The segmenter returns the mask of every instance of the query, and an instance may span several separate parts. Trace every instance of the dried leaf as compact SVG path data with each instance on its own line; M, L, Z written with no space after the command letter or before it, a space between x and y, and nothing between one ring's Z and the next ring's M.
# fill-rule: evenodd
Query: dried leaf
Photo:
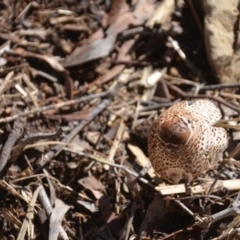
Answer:
M103 39L100 39L94 42L84 44L84 45L75 49L71 55L69 55L64 64L65 67L71 67L83 64L84 63L101 58L107 57L113 49L118 34L125 30L130 26L137 26L142 24L151 14L154 8L153 2L146 0L142 0L138 2L138 3L134 12L127 12L119 16L112 24L108 29L106 33L107 33L107 37Z
M106 223L107 223L113 232L114 235L119 237L121 232L122 227L121 226L118 220L116 215L112 209L109 200L98 190L104 190L105 188L95 177L91 176L82 179L77 182L80 184L85 188L91 190L91 191L98 200L99 211L100 210Z
M120 15L128 11L129 10L129 6L126 2L126 0L113 0L111 4L111 9L108 15L107 21L107 25L109 25L113 23Z
M97 180L94 176L88 176L90 177L83 178L78 181L78 183L82 185L85 189L96 190L104 190L105 188L102 184L102 183Z
M98 205L101 212L105 221L111 229L114 235L118 237L120 236L122 229L122 227L118 220L117 216L112 209L109 200L104 196L102 196L98 201Z
M65 62L64 65L66 67L71 67L75 66L94 60L108 56L113 49L116 36L114 35L109 35L109 36L103 39L98 40L92 43L83 45L83 46L77 48L72 52L70 56L67 57Z

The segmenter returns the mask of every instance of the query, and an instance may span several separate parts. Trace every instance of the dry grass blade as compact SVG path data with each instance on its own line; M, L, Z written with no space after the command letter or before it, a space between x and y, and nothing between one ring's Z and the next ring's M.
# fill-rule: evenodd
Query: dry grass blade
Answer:
M34 226L32 221L34 220L34 206L36 203L37 199L40 189L41 186L39 186L35 191L33 194L32 198L30 202L30 206L28 208L27 212L26 217L23 222L22 225L22 226L18 235L17 240L24 239L27 232L28 230L28 236L31 238L35 237L34 236Z
M29 201L29 199L23 196L17 191L14 189L12 185L3 180L1 180L0 183L0 187L5 190L10 194L11 194L16 197L22 200L28 204L30 204Z

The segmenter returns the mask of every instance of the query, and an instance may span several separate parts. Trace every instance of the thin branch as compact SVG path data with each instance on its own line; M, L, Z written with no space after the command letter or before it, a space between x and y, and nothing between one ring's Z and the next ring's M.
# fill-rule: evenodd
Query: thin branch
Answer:
M21 118L17 120L14 123L12 131L9 135L7 140L1 152L0 159L0 177L2 177L4 171L11 153L12 149L15 144L20 138L23 134L25 126L26 120L26 118Z
M104 159L103 158L94 156L94 157L88 154L81 152L76 151L66 147L63 149L65 150L80 156L83 156L90 159L91 160L99 162L103 164L106 164L110 166L115 167L124 171L132 175L138 179L142 182L148 185L153 188L155 188L156 187L147 180L141 177L140 178L140 174L132 171L126 167L126 166L113 163L111 163Z
M41 113L51 109L57 109L68 106L76 104L83 102L86 102L96 98L100 98L105 97L108 95L109 95L109 91L105 91L107 92L104 92L87 96L82 97L78 99L68 101L50 105L30 110L26 110L26 111L9 117L3 118L0 119L0 123L5 123L13 121L16 119L20 118L33 114L37 113Z
M240 112L240 107L238 107L225 101L221 99L211 95L199 94L198 95L188 94L184 92L179 88L168 83L166 83L170 89L171 89L177 93L183 98L198 98L196 99L205 98L210 99L215 101L232 109L238 112L239 114Z
M240 88L240 83L236 83L230 84L223 83L221 84L209 85L205 86L201 86L199 89L199 91L214 90L220 89L231 88Z
M230 208L228 208L222 211L212 215L211 218L211 224L218 221L222 219L236 214L240 214L239 203L240 195L240 191L237 196L234 201L233 200L232 207Z
M202 223L204 223L204 220L197 215L195 214L188 208L180 201L178 200L174 200L174 202L175 202L181 207L190 215L196 220L197 220Z
M49 163L53 157L58 155L67 144L72 141L73 138L98 115L104 110L108 107L111 101L111 97L117 92L122 85L121 83L117 83L117 84L113 86L111 90L107 92L108 96L108 99L105 99L91 112L89 114L84 120L80 122L80 124L73 129L62 141L62 142L66 144L58 145L57 145L51 149L48 153L45 154L41 160L40 165L40 166L35 172L35 173L42 169L45 165Z

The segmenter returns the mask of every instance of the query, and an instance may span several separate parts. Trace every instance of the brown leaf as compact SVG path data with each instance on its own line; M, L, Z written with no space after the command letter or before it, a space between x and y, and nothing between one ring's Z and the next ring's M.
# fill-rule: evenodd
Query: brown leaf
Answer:
M106 188L93 176L89 176L78 181L78 183L82 185L85 189L89 189L94 195L98 201L99 210L100 210L106 223L108 224L112 231L114 235L119 237L121 232L122 228L117 218L117 216L113 210L109 201L99 190L103 190Z
M75 49L72 54L67 57L64 64L65 67L70 67L80 65L87 62L108 56L113 49L118 34L125 30L130 26L137 26L143 24L146 19L151 15L154 9L153 1L149 0L143 0L138 2L134 12L127 12L119 16L111 25L108 29L106 33L107 33L107 37L96 41L91 43L87 43Z
M129 6L126 2L126 0L113 0L111 5L111 9L108 15L107 20L107 25L109 25L113 23L120 15L128 11L129 10Z
M165 206L165 203L162 198L158 196L159 197L155 197L151 203L148 208L144 219L142 222L140 230L140 235L143 236L146 234L148 235L153 232L153 230L156 226L163 218L164 214L168 211L167 210Z
M102 183L97 180L94 176L88 176L90 177L83 178L78 181L78 183L82 185L85 189L96 190L104 190L105 188L102 184Z
M87 86L89 88L93 86L102 84L107 82L115 77L122 72L125 67L124 63L120 65L116 65L105 74L97 79L92 83ZM119 54L117 60L120 61L127 61L131 58L130 57L128 54L129 50L130 50L134 43L134 40L129 40L124 43L119 51Z
M114 235L118 237L120 236L122 229L122 227L119 222L115 213L112 209L109 200L104 196L102 196L99 200L98 202L99 208L102 214L105 221L111 229Z
M108 35L106 38L98 40L89 44L88 43L83 45L83 46L77 48L67 57L65 62L64 65L66 67L71 67L83 64L84 63L94 60L108 56L113 49L116 37L116 35Z

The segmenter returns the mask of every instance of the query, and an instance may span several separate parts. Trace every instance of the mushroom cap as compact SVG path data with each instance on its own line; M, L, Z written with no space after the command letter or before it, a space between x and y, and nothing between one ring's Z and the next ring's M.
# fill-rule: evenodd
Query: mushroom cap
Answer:
M170 183L177 184L182 178L190 182L191 182L206 172L216 159L225 149L228 141L225 129L218 127L213 127L212 125L221 118L221 113L218 107L216 107L210 100L199 100L190 105L187 101L179 102L162 113L153 123L151 127L148 139L148 151L150 160L156 172L161 175L162 178Z

